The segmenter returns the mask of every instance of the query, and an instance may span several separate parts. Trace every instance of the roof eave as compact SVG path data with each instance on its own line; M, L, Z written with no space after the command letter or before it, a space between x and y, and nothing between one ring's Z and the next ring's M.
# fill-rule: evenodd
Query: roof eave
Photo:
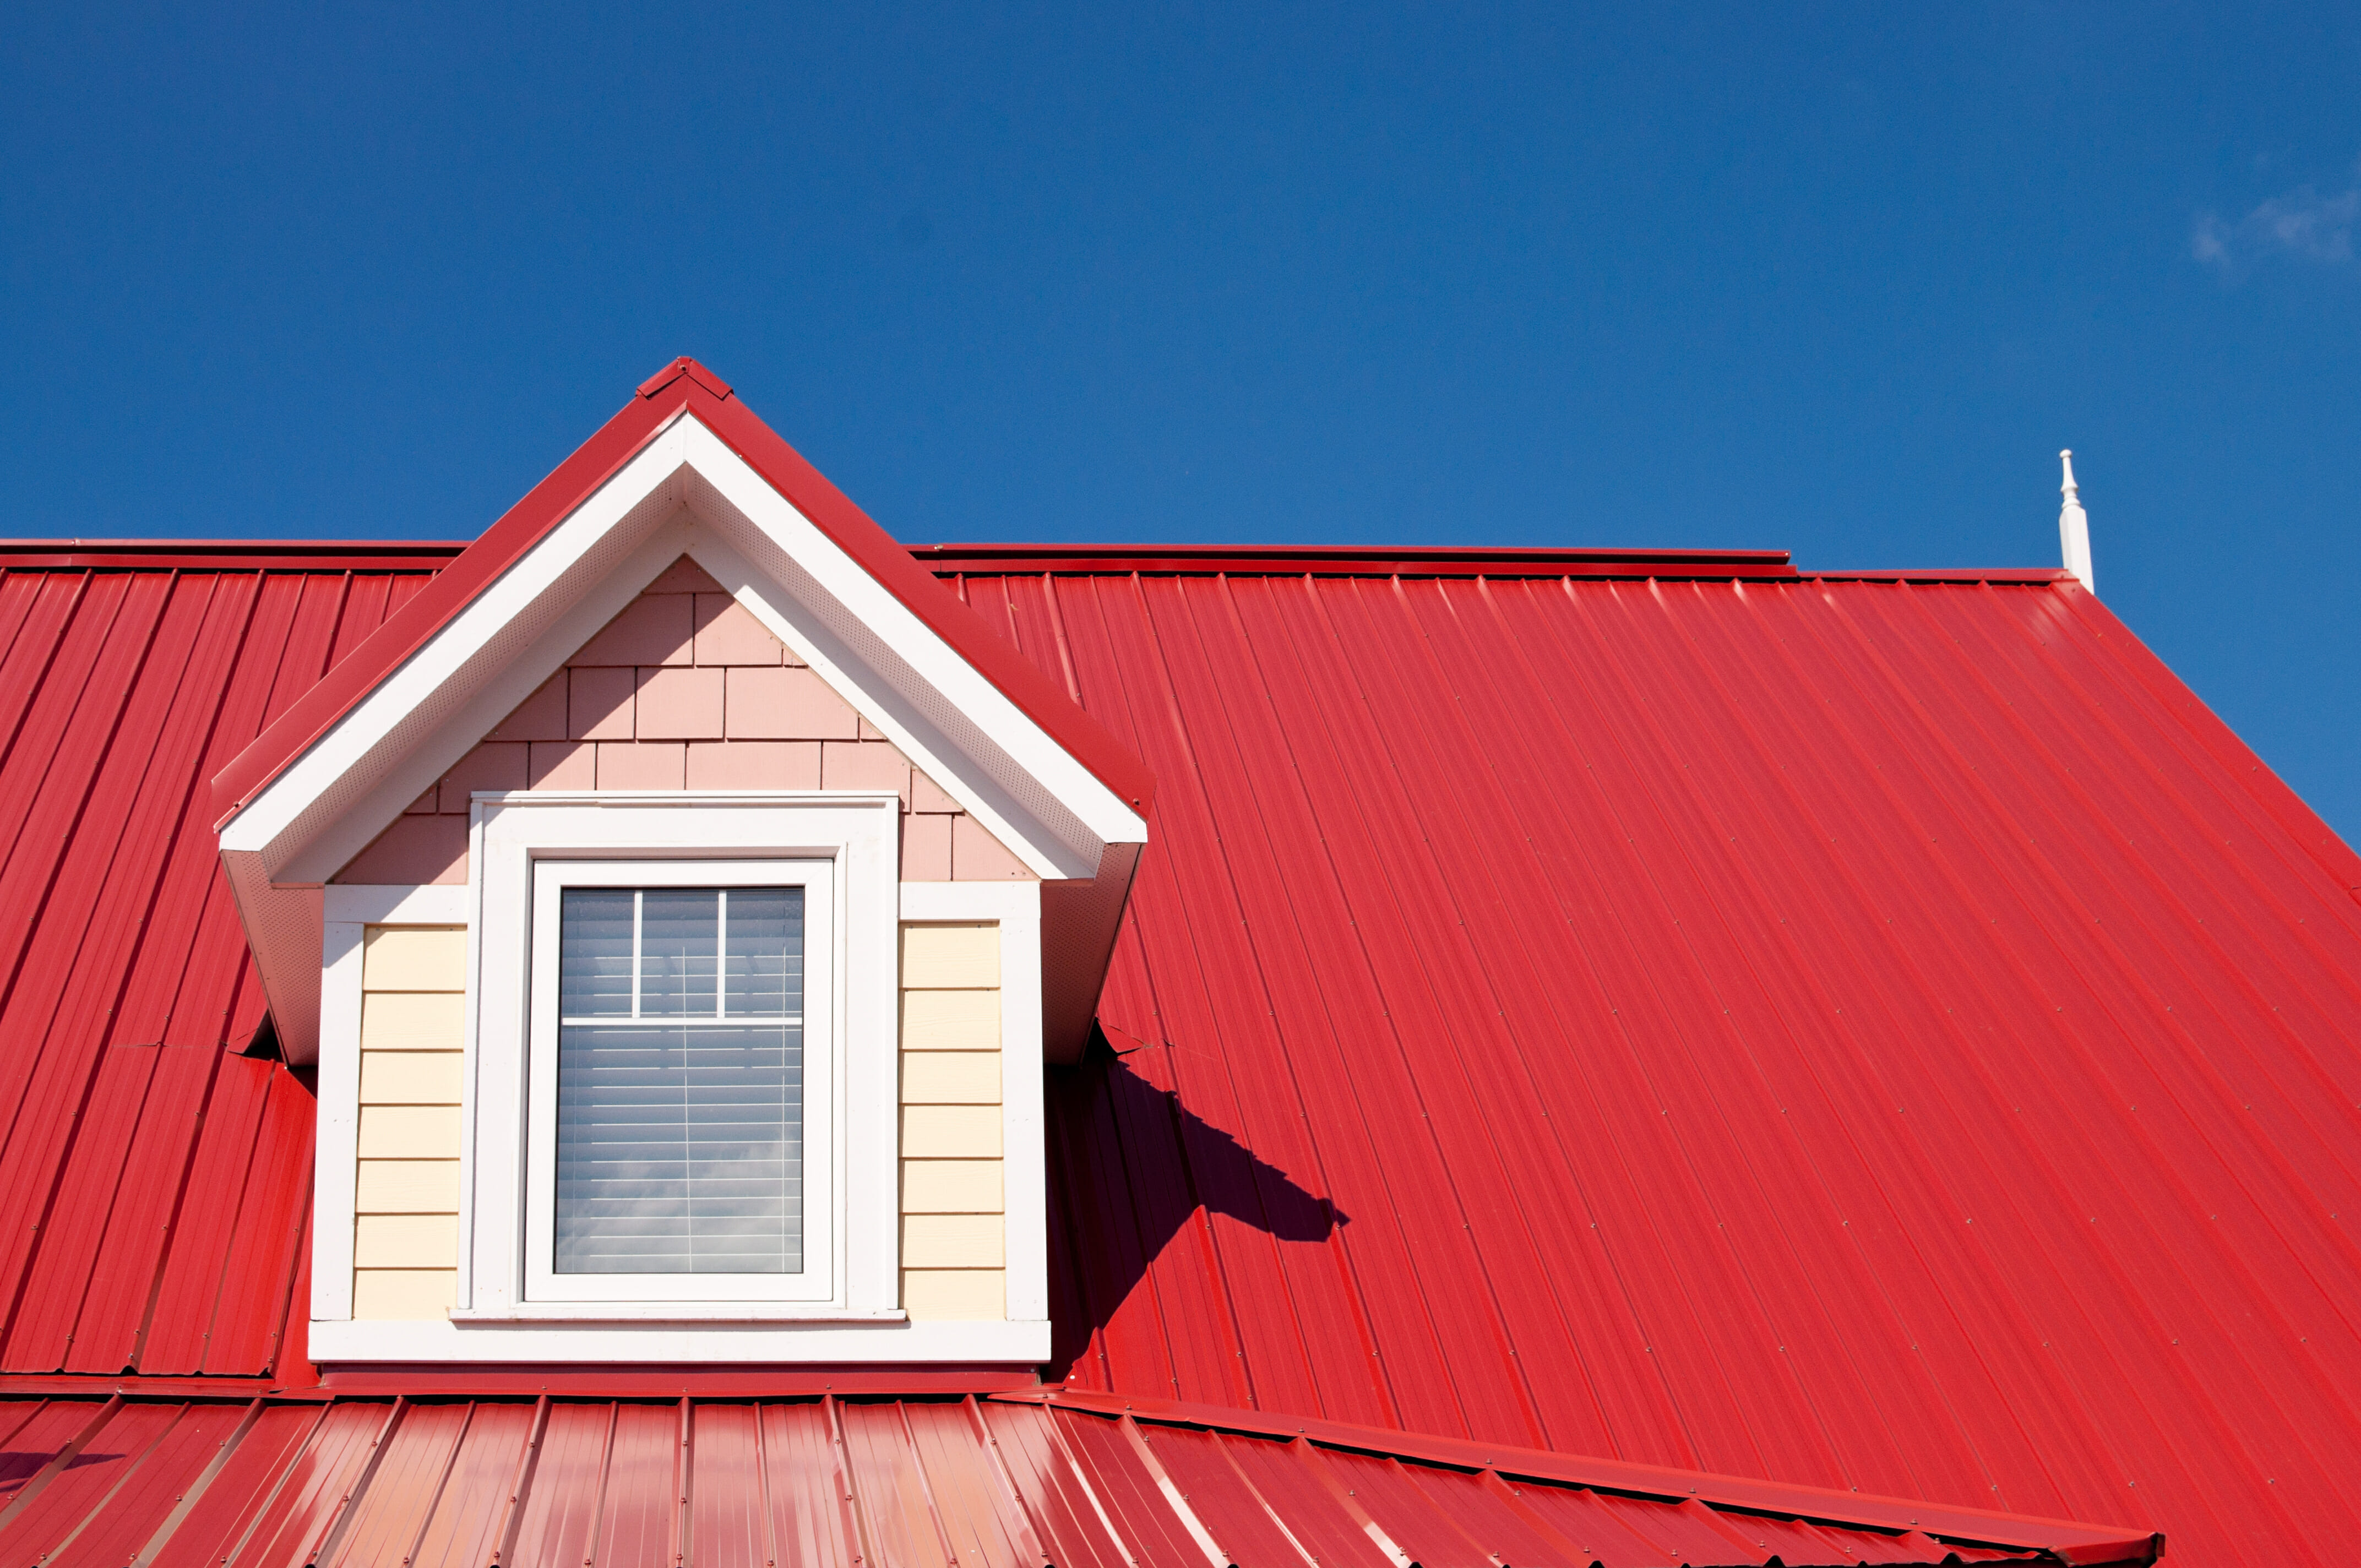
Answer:
M1050 1387L990 1395L996 1401L1037 1403L1111 1416L1128 1414L1136 1420L1282 1439L1303 1437L1318 1443L1463 1468L1491 1471L1672 1503L1689 1501L1834 1526L1902 1532L1916 1530L1942 1541L2035 1552L2081 1568L2123 1564L2144 1568L2163 1553L2163 1535L1911 1500L1564 1454L1559 1453L1229 1408L1069 1388Z

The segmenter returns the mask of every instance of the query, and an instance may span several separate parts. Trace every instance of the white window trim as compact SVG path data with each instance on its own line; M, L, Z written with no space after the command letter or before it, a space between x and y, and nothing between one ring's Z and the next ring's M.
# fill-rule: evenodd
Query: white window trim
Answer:
M897 1320L896 1141L898 795L878 792L537 792L476 795L471 824L470 890L474 894L468 1021L470 1096L463 1120L461 1269L453 1323L729 1321L732 1321ZM531 1207L526 1146L533 864L538 860L571 857L613 861L826 860L833 862L830 1038L817 1044L836 1064L826 1106L816 1086L807 1086L807 1138L824 1113L832 1117L824 1183L835 1195L824 1216L807 1203L807 1235L826 1226L826 1288L758 1301L711 1295L686 1300L655 1291L638 1300L551 1299L531 1288L526 1240ZM807 1240L807 1273L818 1251Z
M424 887L330 886L326 889L320 1136L310 1354L319 1363L764 1363L1037 1365L1049 1357L1046 1139L1041 1054L1041 884L1030 882L898 883L888 916L896 945L899 921L997 921L1002 940L1007 1321L910 1322L894 1309L809 1313L792 1320L750 1314L744 1304L653 1304L621 1316L602 1303L543 1303L525 1317L475 1283L485 1277L463 1200L460 1301L450 1321L351 1320L362 927L375 923L468 927L468 1070L474 1081L483 975L480 881L485 861L480 820L472 833L469 885ZM840 795L540 794L481 796L487 806L840 805L863 800L881 828L898 828L898 801ZM898 1301L898 1193L891 1184L867 1234L884 1242L878 1301ZM470 1091L462 1192L475 1193L480 1096ZM898 1023L898 947L883 970L889 1014ZM720 824L703 835L739 853L743 827ZM885 1144L898 1157L898 1117L888 1109ZM684 817L737 819L739 811L683 813ZM884 1097L897 1110L898 1084L889 1076Z
M785 1303L842 1305L837 1288L840 1261L836 1209L837 1130L842 1108L840 1037L835 1024L834 991L845 951L836 939L840 877L835 857L598 860L544 856L533 862L527 1101L525 1127L524 1299L530 1309L593 1307L604 1318L645 1316L650 1310L756 1320L780 1314ZM554 1269L558 1024L558 910L564 889L576 885L629 887L792 885L805 889L801 1143L800 1270L792 1274L728 1275L668 1274L560 1275Z

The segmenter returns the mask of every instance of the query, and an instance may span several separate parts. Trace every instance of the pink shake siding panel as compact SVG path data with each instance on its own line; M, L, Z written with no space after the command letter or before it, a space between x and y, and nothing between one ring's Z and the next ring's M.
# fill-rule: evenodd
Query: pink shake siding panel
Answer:
M696 597L694 657L698 666L795 664L799 663L745 608L728 596L701 594Z
M331 880L339 883L458 885L466 882L467 866L467 819L465 816L403 815Z
M695 600L691 595L645 593L632 602L567 662L575 667L614 665L618 666L688 665L692 662L695 630Z
M597 787L602 790L679 790L686 787L686 746L680 742L641 741L600 744L598 748Z
M571 670L569 674L569 739L609 740L630 740L634 732L633 702L636 685L636 669L630 667Z
M548 680L485 738L493 741L542 741L561 740L568 738L567 673L562 670Z
M909 814L903 817L901 878L912 882L944 882L953 880L952 837L953 817L947 816Z
M723 671L719 669L656 667L640 669L635 734L641 740L718 740L723 737Z
M647 594L668 593L724 593L723 587L686 554L677 559L653 580L643 592Z
M596 787L596 745L581 741L534 742L531 747L527 788L537 790L588 790Z
M444 826L395 826L333 879L341 883L464 883L467 873L465 823L473 793L480 790L870 789L897 792L910 818L905 825L906 881L1023 880L1031 874L937 784L926 778L817 673L801 664L749 613L686 561L675 565L466 755L412 810L440 814Z
M528 786L528 746L519 742L487 742L474 747L440 784L440 811L445 814L467 814L472 792L519 790Z
M893 790L901 795L906 808L909 805L912 766L889 741L829 741L822 745L821 788L843 790Z
M739 740L688 743L686 785L691 790L817 789L820 784L820 742L814 741Z
M724 672L726 684L725 716L727 739L781 739L853 740L862 729L852 707L816 673L805 667L734 667Z

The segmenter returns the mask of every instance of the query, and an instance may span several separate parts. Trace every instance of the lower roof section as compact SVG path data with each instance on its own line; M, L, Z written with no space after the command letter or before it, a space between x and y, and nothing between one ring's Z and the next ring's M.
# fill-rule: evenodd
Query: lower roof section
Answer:
M1260 1431L1245 1412L1132 1411L1115 1400L1073 1406L1047 1394L936 1400L677 1401L71 1398L0 1401L0 1562L74 1564L475 1568L503 1563L778 1568L862 1563L932 1568L1116 1568L1131 1564L1217 1568L1451 1568L1501 1564L1653 1568L1779 1563L1788 1568L2020 1562L2147 1564L2162 1548L2157 1537L1954 1510L1863 1528L1826 1505L1857 1500L1871 1516L1915 1506L1812 1494L1797 1508L1760 1497L1750 1507L1675 1488L1632 1466L1622 1486L1580 1484L1561 1456L1515 1452L1446 1460L1401 1449L1398 1434L1323 1426L1317 1433Z

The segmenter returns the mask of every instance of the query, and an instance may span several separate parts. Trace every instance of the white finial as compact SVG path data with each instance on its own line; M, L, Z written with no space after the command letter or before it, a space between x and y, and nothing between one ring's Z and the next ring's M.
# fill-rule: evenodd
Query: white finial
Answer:
M2072 469L2070 450L2064 450L2059 454L2063 468L2062 499L2059 526L2064 567L2080 580L2086 590L2095 593L2088 520L2079 498L2079 491Z

